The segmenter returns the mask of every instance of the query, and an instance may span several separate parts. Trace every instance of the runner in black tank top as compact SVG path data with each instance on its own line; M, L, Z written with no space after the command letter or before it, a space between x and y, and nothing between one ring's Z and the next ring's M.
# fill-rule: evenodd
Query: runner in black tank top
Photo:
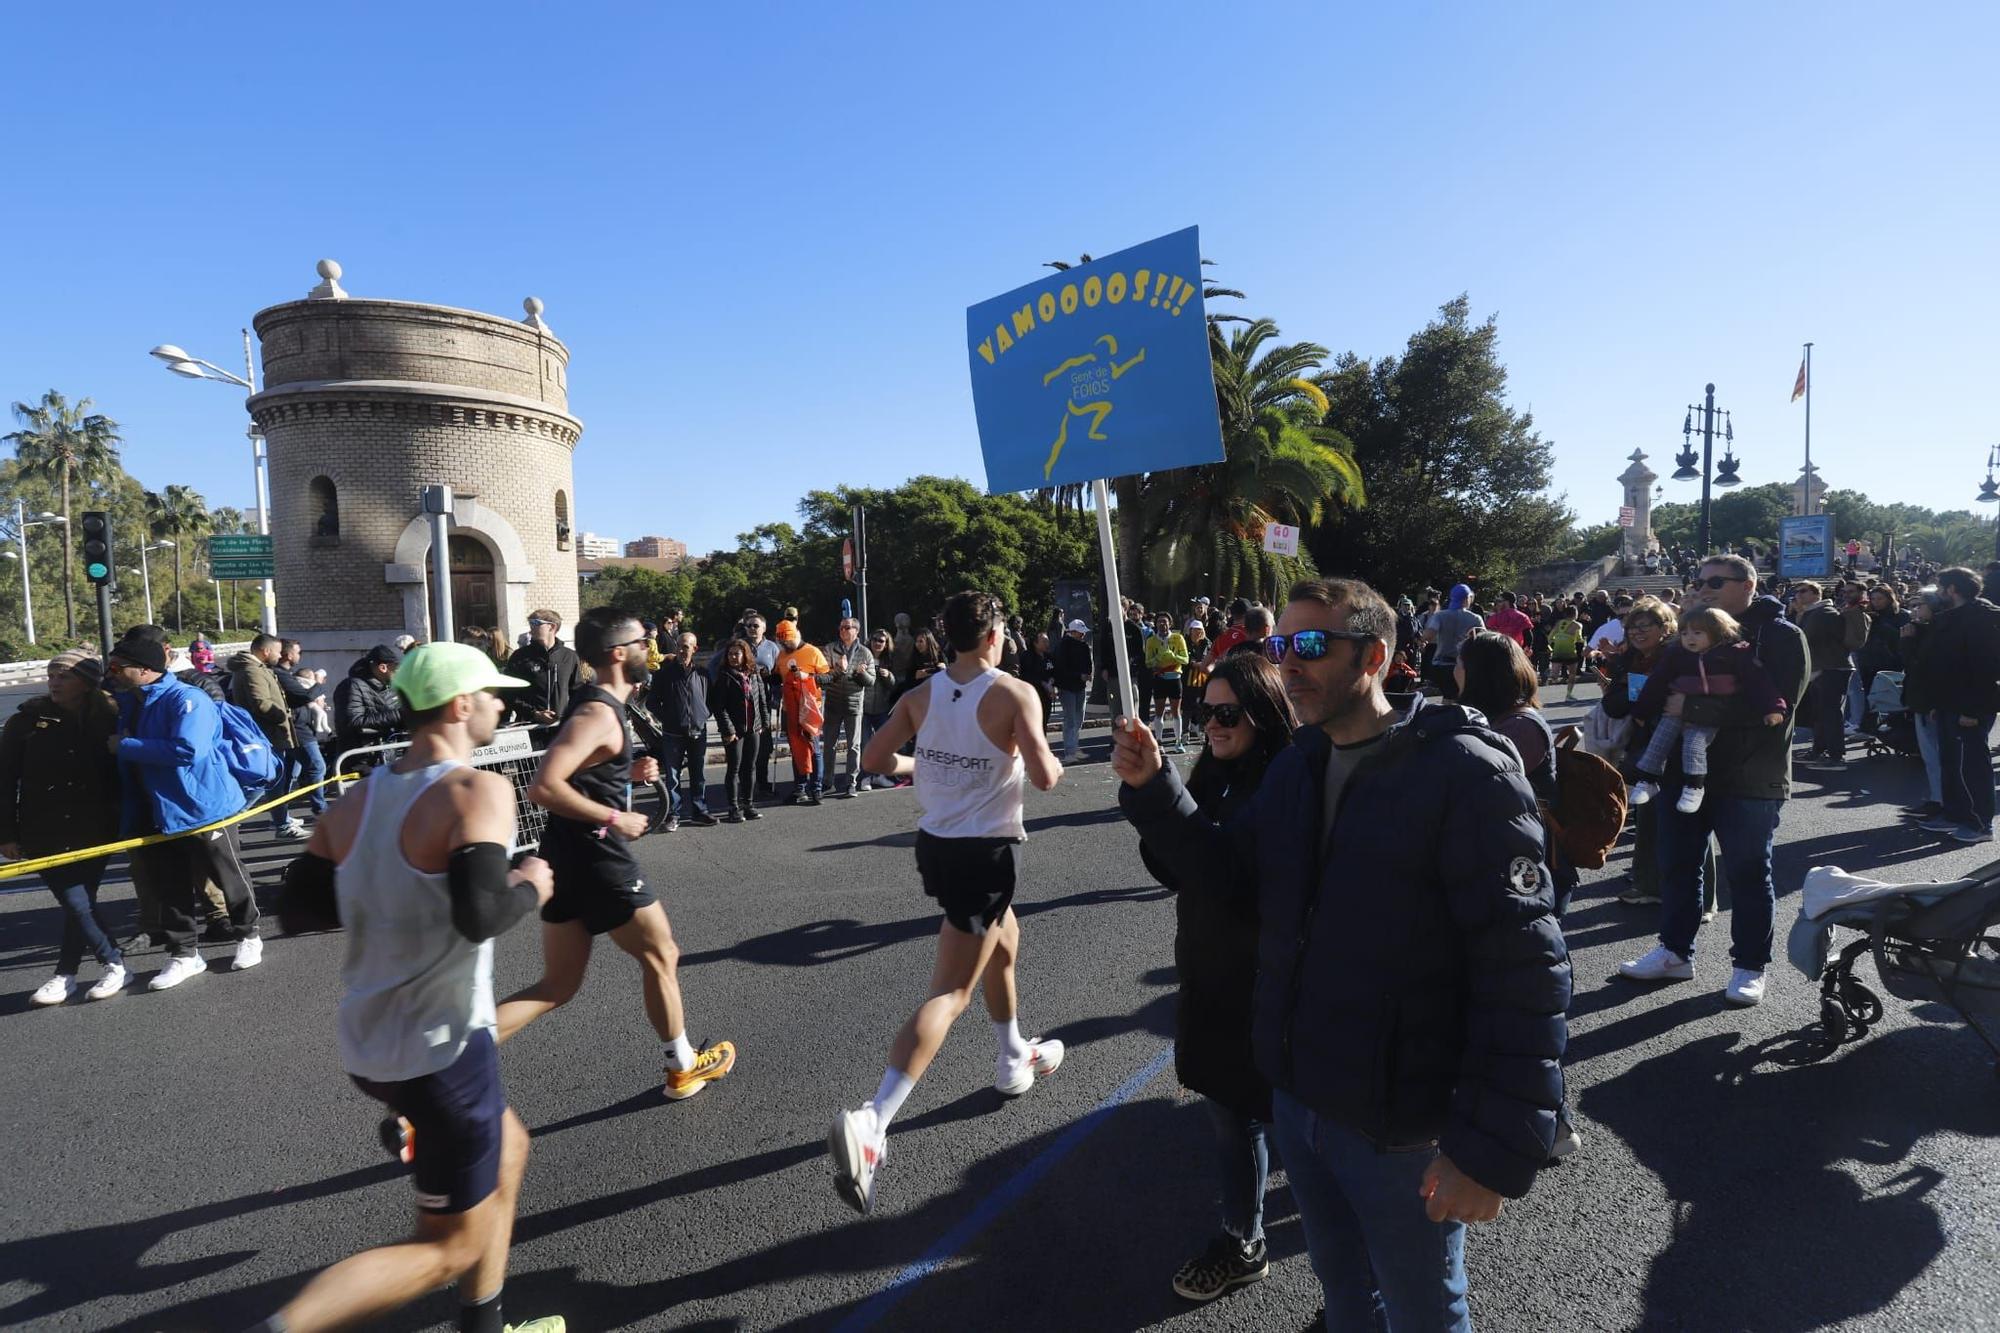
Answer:
M679 952L664 911L649 888L629 844L647 831L647 818L628 809L631 782L652 782L658 775L657 759L636 759L626 706L645 661L645 637L635 616L605 606L586 613L576 630L575 651L595 670L597 682L577 692L540 765L530 796L551 813L539 850L554 872L554 893L542 910L544 971L539 981L498 1005L497 1038L504 1043L528 1023L571 999L581 984L595 936L603 934L642 963L642 987L647 1018L666 1046L665 1097L682 1100L730 1071L736 1058L733 1044L723 1041L697 1052L687 1038L677 967Z

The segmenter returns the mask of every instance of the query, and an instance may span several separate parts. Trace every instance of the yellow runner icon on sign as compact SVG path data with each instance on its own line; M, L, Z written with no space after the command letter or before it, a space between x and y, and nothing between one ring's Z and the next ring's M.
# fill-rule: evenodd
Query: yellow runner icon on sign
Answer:
M1058 432L1043 470L1044 481L1052 475L1067 441L1067 431L1072 417L1091 417L1086 438L1099 441L1109 439L1102 429L1105 420L1115 408L1109 397L1111 384L1147 357L1144 347L1123 362L1117 361L1118 345L1115 336L1106 333L1095 340L1105 350L1103 363L1095 352L1069 358L1044 375L1042 383L1045 388L1065 375L1069 375L1069 400L1065 405Z

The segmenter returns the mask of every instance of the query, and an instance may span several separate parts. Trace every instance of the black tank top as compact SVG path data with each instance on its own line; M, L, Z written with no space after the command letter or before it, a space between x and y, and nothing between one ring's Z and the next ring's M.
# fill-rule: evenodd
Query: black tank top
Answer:
M610 886L623 886L638 878L637 864L626 840L597 826L550 815L541 850L558 879L557 892L563 891L563 880L579 875L593 877ZM601 702L612 709L619 722L623 741L619 754L571 775L568 783L585 798L621 810L629 808L632 760L636 748L625 703L595 684L582 687L572 696L562 720L565 725L581 706Z

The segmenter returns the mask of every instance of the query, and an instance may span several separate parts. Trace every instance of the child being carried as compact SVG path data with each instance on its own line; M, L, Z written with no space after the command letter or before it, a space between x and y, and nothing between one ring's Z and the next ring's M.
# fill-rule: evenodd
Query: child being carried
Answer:
M1721 703L1741 696L1757 710L1766 726L1784 722L1789 706L1755 657L1753 647L1743 640L1738 622L1723 610L1707 608L1694 612L1681 622L1678 644L1670 648L1633 705L1634 718L1658 721L1638 766L1640 780L1633 785L1627 802L1634 807L1654 799L1678 743L1685 782L1675 808L1685 814L1698 810L1704 798L1708 748L1718 732ZM1669 696L1682 701L1677 715L1666 712Z

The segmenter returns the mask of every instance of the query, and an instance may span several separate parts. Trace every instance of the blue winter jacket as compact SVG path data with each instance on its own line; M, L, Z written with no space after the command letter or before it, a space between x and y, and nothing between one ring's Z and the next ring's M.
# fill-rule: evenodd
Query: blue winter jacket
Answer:
M228 771L223 753L220 714L214 701L201 691L166 676L137 692L118 693L120 730L126 735L117 752L124 781L123 831L127 837L143 830L147 822L141 799L151 802L151 823L162 833L175 833L205 825L240 812L246 805L242 789Z
M1505 1197L1524 1196L1548 1158L1563 1090L1561 1071L1571 979L1534 797L1514 749L1476 710L1418 700L1356 767L1344 788L1322 856L1325 769L1332 742L1318 726L1304 727L1273 761L1255 798L1221 826L1203 816L1170 765L1144 788L1121 787L1120 803L1148 846L1186 884L1255 895L1260 924L1252 1035L1254 1061L1273 1086L1387 1149L1435 1143L1464 1173Z

